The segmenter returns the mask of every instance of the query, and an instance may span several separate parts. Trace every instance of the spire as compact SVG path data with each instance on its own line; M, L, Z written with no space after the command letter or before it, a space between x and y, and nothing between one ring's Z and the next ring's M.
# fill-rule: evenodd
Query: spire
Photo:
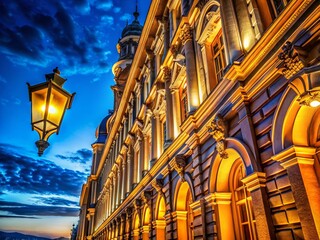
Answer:
M135 18L135 21L139 20L138 19L139 14L138 9L138 0L136 0L136 8L134 13L133 14Z

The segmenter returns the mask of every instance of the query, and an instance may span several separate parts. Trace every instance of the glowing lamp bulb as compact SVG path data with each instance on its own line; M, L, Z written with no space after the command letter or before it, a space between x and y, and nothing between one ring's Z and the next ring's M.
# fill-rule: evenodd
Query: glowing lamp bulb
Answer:
M320 106L320 101L315 99L311 101L310 104L311 107L316 107Z
M48 111L48 113L53 114L55 114L57 112L56 108L50 105ZM45 106L44 104L41 108L42 111L45 112Z

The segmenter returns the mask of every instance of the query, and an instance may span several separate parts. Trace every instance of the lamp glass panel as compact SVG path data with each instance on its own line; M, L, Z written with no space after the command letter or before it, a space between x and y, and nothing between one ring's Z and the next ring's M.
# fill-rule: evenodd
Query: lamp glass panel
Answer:
M48 89L47 88L43 88L45 89L42 89L32 92L32 122L33 124L37 122L45 120L44 119L44 112L45 114L44 108L45 106L47 93ZM36 127L40 127L39 123L38 126ZM43 127L43 123L41 123L42 125Z
M53 126L59 127L60 124L65 110L66 109L66 105L68 101L68 96L66 96L61 92L58 89L52 88L51 92L49 105L48 110L48 115L47 119L49 123L48 122L48 127L55 127ZM51 126L49 125L54 124Z

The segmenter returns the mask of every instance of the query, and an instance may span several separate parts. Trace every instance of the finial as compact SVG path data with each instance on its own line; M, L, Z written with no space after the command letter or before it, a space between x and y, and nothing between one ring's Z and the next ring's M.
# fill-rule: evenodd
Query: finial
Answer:
M60 75L61 72L60 71L57 66L54 70L53 68L53 72Z
M133 14L135 18L135 20L138 20L139 13L138 10L138 0L136 0L136 9L134 13Z

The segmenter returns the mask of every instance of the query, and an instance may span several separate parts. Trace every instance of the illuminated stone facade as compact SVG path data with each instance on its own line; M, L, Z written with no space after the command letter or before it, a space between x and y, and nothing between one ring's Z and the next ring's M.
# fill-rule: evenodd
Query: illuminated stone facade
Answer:
M320 109L318 105L320 94L320 23L320 2L307 0L225 0L221 1L205 0L153 0L142 32L127 29L118 46L120 57L113 69L116 84L113 88L115 95L115 109L101 123L97 131L97 141L93 145L93 161L91 174L83 187L80 201L81 209L77 239L296 239L320 239ZM135 51L134 59L130 52Z

